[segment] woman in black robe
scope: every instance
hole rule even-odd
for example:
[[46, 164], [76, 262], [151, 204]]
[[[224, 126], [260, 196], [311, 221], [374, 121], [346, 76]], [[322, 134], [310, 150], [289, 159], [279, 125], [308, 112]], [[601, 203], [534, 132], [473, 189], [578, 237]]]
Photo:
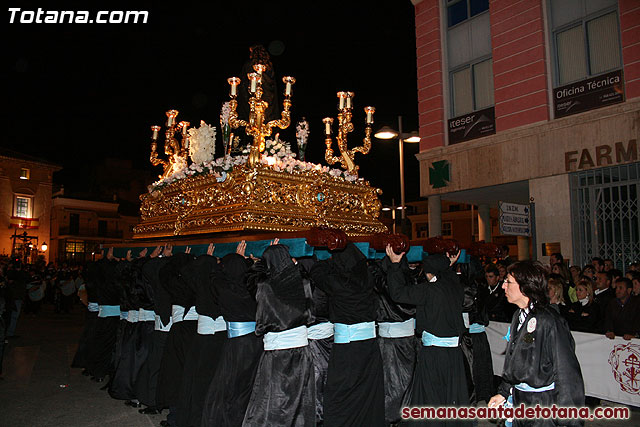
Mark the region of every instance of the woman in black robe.
[[[378, 301], [377, 319], [378, 325], [378, 341], [383, 362], [385, 393], [385, 413], [386, 423], [391, 424], [400, 421], [403, 398], [410, 385], [415, 366], [417, 350], [417, 341], [415, 337], [415, 317], [416, 307], [412, 305], [397, 303], [391, 298], [388, 287], [386, 273], [390, 263], [389, 257], [380, 260], [370, 261], [370, 268], [375, 278]], [[407, 281], [412, 282], [414, 277], [404, 256], [401, 262], [402, 272], [407, 276]]]
[[307, 338], [307, 326], [313, 319], [311, 312], [311, 291], [309, 281], [303, 278], [299, 267], [295, 265], [286, 246], [275, 244], [268, 247], [264, 252], [261, 259], [250, 270], [248, 281], [255, 283], [257, 308], [256, 321], [256, 334], [264, 337], [264, 351], [261, 356], [243, 426], [315, 426], [315, 377], [312, 357]]
[[[392, 262], [387, 271], [387, 279], [391, 297], [397, 302], [416, 305], [416, 331], [422, 338], [422, 345], [419, 351], [409, 400], [410, 406], [431, 407], [454, 406], [464, 406], [469, 404], [468, 393], [465, 375], [464, 357], [459, 344], [460, 337], [465, 333], [462, 312], [464, 296], [464, 289], [458, 277], [450, 268], [452, 260], [444, 255], [433, 255], [426, 257], [423, 262], [423, 269], [428, 281], [419, 283], [409, 282], [402, 270], [400, 262], [403, 254], [397, 256], [388, 245], [386, 252]], [[441, 425], [458, 424], [455, 420], [442, 420]]]
[[[263, 340], [255, 334], [256, 303], [255, 298], [256, 289], [248, 286], [245, 276], [252, 261], [237, 253], [224, 256], [220, 264], [221, 270], [213, 275], [214, 293], [217, 297], [223, 316], [227, 323], [227, 340], [223, 345], [221, 359], [211, 382], [204, 405], [202, 420], [202, 426], [220, 427], [233, 426], [241, 426], [247, 409], [259, 360], [263, 350]], [[243, 249], [238, 251], [243, 254]]]
[[[507, 277], [503, 285], [508, 301], [519, 308], [514, 314], [508, 334], [508, 343], [502, 376], [503, 380], [498, 389], [498, 394], [490, 398], [489, 407], [496, 407], [511, 399], [514, 408], [523, 404], [527, 407], [543, 406], [572, 407], [584, 407], [584, 386], [580, 366], [575, 354], [575, 344], [565, 319], [549, 303], [545, 269], [539, 262], [521, 261], [509, 266]], [[542, 425], [564, 425], [573, 426], [584, 425], [581, 419], [513, 419], [513, 426]]]
[[316, 263], [311, 270], [311, 276], [315, 284], [329, 296], [330, 319], [335, 325], [334, 343], [331, 351], [324, 397], [324, 425], [329, 426], [385, 426], [384, 402], [384, 383], [381, 353], [375, 337], [376, 301], [373, 278], [368, 269], [366, 258], [353, 243], [348, 243], [344, 250], [335, 253], [331, 259]]
[[222, 317], [220, 308], [214, 292], [211, 277], [218, 269], [218, 259], [213, 256], [213, 245], [209, 245], [208, 254], [199, 256], [183, 270], [183, 275], [196, 294], [196, 310], [198, 314], [197, 335], [194, 340], [192, 351], [188, 352], [185, 361], [177, 424], [181, 427], [200, 427], [206, 393], [217, 368], [224, 343], [227, 339], [226, 332], [226, 323]]

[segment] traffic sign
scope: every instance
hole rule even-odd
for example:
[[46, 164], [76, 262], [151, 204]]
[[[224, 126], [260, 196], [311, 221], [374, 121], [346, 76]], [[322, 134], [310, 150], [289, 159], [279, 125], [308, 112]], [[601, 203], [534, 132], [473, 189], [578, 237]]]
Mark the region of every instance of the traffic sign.
[[512, 235], [529, 236], [531, 233], [530, 205], [501, 202], [499, 204], [500, 213], [499, 218], [500, 232], [504, 235]]

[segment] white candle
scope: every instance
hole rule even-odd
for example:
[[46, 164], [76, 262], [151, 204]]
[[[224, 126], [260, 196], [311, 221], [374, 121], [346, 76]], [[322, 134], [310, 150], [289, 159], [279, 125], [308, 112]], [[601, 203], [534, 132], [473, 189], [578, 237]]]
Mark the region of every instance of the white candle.
[[325, 124], [325, 132], [327, 136], [331, 135], [331, 129], [332, 119], [330, 118], [326, 118], [322, 120]]
[[375, 112], [375, 108], [370, 106], [364, 108], [364, 110], [366, 114], [366, 123], [368, 124], [372, 124], [373, 122], [373, 113]]
[[250, 91], [251, 93], [255, 93], [257, 89], [258, 75], [259, 74], [254, 73], [248, 74], [251, 81], [250, 86]]
[[227, 79], [227, 80], [230, 85], [230, 97], [235, 98], [237, 95], [237, 87], [240, 82], [240, 79], [236, 77], [232, 77]]

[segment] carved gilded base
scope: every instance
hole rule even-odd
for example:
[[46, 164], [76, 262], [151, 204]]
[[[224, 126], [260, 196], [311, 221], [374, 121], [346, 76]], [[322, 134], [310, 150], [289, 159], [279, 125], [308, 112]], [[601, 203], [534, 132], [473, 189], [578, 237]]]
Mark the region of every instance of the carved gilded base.
[[369, 235], [389, 231], [378, 219], [381, 206], [378, 196], [381, 190], [371, 187], [367, 181], [348, 182], [340, 177], [334, 177], [316, 170], [280, 172], [261, 165], [255, 168], [237, 165], [224, 182], [217, 182], [213, 175], [187, 177], [141, 197], [141, 223], [134, 228], [134, 238], [147, 238], [251, 230], [287, 232], [308, 230], [313, 227], [325, 226], [342, 230], [349, 236]]

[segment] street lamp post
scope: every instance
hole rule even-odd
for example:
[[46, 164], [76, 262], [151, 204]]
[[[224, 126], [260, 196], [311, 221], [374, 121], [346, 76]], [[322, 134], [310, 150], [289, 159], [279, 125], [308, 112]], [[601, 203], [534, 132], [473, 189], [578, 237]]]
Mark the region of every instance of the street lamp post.
[[404, 142], [415, 143], [420, 141], [420, 137], [418, 136], [417, 132], [403, 133], [402, 122], [402, 116], [398, 116], [398, 131], [386, 126], [381, 129], [374, 135], [376, 138], [385, 140], [398, 138], [399, 151], [400, 181], [400, 199], [401, 219], [403, 227], [406, 217], [405, 193], [404, 170]]

